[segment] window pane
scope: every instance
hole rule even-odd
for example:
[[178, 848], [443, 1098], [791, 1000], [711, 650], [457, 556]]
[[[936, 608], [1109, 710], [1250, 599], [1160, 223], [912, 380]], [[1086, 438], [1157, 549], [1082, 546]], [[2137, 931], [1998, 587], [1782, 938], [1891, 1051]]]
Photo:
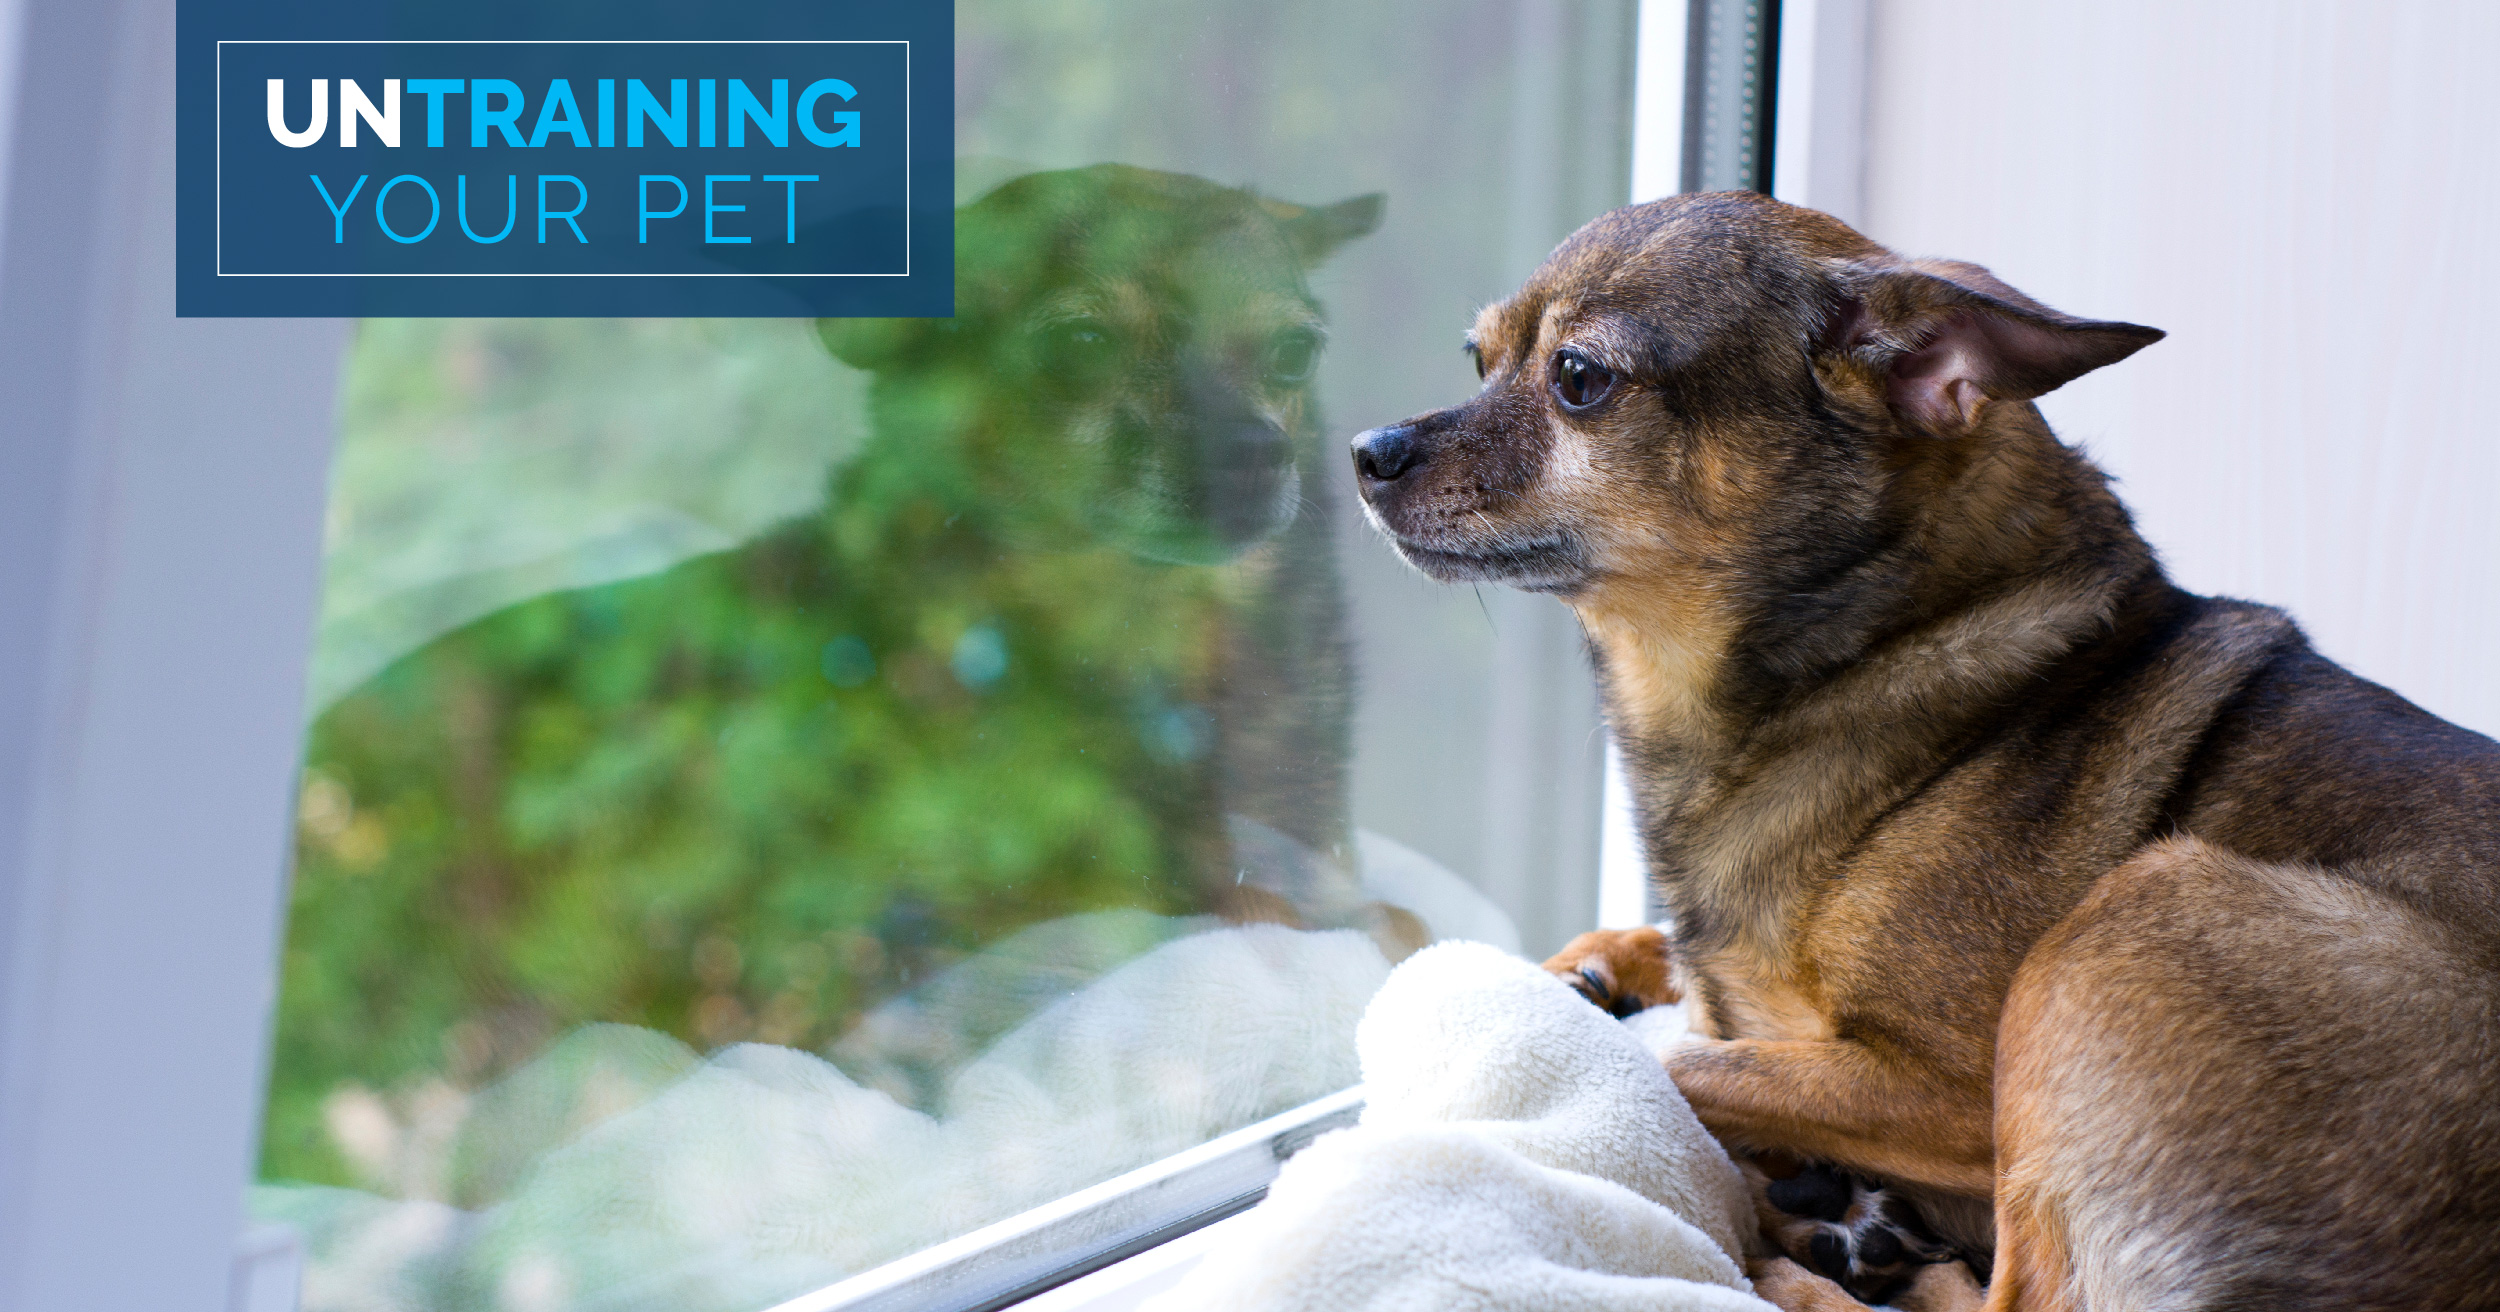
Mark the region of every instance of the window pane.
[[1473, 937], [1540, 954], [1591, 920], [1599, 747], [1573, 628], [1547, 600], [1442, 589], [1408, 573], [1358, 520], [1345, 482], [1344, 439], [1472, 388], [1461, 332], [1578, 221], [1621, 199], [1632, 6], [1628, 3], [1147, 3], [1143, 0], [987, 0], [959, 5], [959, 317], [950, 321], [367, 321], [350, 355], [257, 1213], [305, 1231], [309, 1308], [762, 1308], [1351, 1084], [1353, 1021], [1391, 963], [1433, 937]]

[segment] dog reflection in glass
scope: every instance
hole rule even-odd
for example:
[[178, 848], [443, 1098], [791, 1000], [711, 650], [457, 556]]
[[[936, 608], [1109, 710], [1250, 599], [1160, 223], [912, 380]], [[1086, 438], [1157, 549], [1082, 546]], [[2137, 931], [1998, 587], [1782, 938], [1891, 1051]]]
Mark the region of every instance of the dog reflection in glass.
[[703, 1046], [749, 1038], [820, 1048], [963, 954], [1044, 921], [1082, 926], [997, 995], [919, 1029], [916, 1052], [854, 1052], [860, 1076], [916, 1104], [957, 1064], [1044, 999], [1153, 944], [1180, 915], [1366, 929], [1393, 959], [1427, 936], [1414, 916], [1363, 900], [1347, 870], [1347, 658], [1328, 516], [1302, 484], [1316, 441], [1310, 382], [1324, 331], [1305, 271], [1380, 221], [1379, 196], [1301, 208], [1190, 177], [1110, 165], [1017, 178], [958, 212], [958, 313], [953, 320], [827, 320], [822, 336], [838, 358], [874, 374], [871, 431], [818, 512], [735, 549], [632, 580], [540, 597], [481, 619], [396, 662], [317, 722], [308, 761], [393, 827], [387, 858], [352, 873], [310, 843], [301, 851], [276, 1082], [304, 1092], [427, 1069], [458, 1025], [480, 1051], [463, 1078], [484, 1083], [580, 1023], [617, 1020], [664, 1030]]

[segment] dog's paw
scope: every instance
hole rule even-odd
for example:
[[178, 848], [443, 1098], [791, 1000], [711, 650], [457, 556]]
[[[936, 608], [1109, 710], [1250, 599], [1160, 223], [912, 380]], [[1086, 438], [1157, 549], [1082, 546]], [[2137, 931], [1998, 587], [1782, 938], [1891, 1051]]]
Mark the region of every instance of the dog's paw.
[[1602, 930], [1581, 934], [1543, 964], [1546, 969], [1562, 978], [1596, 1006], [1621, 1019], [1650, 1007], [1679, 1002], [1681, 993], [1674, 987], [1668, 940], [1657, 928], [1645, 927], [1630, 930]]
[[1765, 1179], [1758, 1187], [1765, 1232], [1798, 1263], [1840, 1285], [1865, 1303], [1877, 1303], [1903, 1288], [1926, 1266], [1952, 1260], [1957, 1254], [1928, 1231], [1910, 1203], [1874, 1184], [1828, 1166], [1809, 1165], [1782, 1179]]

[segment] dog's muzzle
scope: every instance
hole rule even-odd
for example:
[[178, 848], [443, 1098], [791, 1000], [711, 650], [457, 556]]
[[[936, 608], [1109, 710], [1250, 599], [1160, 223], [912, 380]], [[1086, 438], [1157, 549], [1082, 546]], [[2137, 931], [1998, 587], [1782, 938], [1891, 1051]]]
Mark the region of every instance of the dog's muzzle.
[[[1497, 582], [1529, 591], [1565, 593], [1587, 581], [1588, 567], [1577, 542], [1567, 532], [1502, 527], [1478, 509], [1455, 517], [1445, 508], [1419, 512], [1413, 503], [1421, 496], [1429, 506], [1437, 491], [1416, 474], [1431, 463], [1438, 426], [1429, 415], [1423, 422], [1411, 421], [1368, 429], [1353, 438], [1351, 453], [1366, 513], [1411, 565], [1442, 582]], [[1454, 533], [1447, 521], [1458, 517], [1467, 527]]]

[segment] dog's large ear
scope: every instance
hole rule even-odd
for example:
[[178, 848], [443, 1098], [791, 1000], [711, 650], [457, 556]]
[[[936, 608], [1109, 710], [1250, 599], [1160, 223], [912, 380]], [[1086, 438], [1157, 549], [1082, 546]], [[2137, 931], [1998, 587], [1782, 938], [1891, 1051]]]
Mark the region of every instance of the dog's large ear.
[[1385, 213], [1385, 194], [1369, 193], [1321, 207], [1308, 207], [1262, 198], [1258, 202], [1261, 208], [1276, 220], [1305, 267], [1315, 266], [1342, 244], [1376, 230]]
[[825, 318], [817, 320], [818, 336], [829, 352], [843, 363], [862, 370], [877, 371], [909, 355], [931, 329], [930, 324], [944, 324], [949, 321], [935, 320], [868, 318]]
[[1956, 261], [1920, 260], [1878, 268], [1851, 268], [1839, 277], [1840, 296], [1823, 335], [1823, 349], [1843, 353], [1882, 379], [1891, 409], [1918, 428], [1938, 436], [1953, 436], [1974, 426], [1984, 401], [2028, 401], [2095, 369], [2123, 359], [2166, 335], [2160, 330], [2125, 322], [2086, 320], [2052, 310], [2002, 282], [1981, 266]]

